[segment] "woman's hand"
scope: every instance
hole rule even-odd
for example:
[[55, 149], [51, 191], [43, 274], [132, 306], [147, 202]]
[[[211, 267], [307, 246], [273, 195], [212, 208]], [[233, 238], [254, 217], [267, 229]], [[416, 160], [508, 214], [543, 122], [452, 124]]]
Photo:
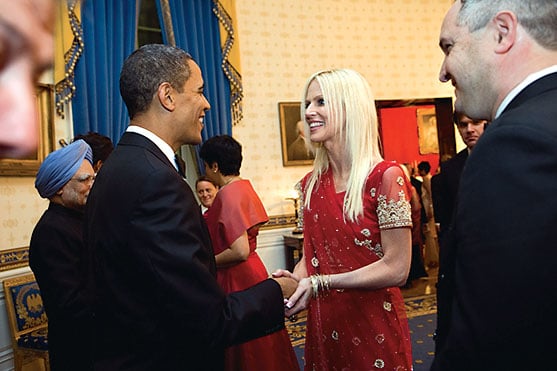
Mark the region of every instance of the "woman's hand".
[[312, 287], [310, 278], [305, 277], [298, 282], [298, 286], [296, 290], [285, 303], [286, 310], [285, 313], [287, 317], [294, 315], [307, 308], [312, 295]]

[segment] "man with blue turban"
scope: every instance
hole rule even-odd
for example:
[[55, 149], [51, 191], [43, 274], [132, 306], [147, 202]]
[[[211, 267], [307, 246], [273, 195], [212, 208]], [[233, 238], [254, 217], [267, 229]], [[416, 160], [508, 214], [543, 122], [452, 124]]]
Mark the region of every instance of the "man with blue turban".
[[30, 266], [34, 273], [40, 289], [48, 320], [48, 339], [51, 370], [78, 370], [88, 368], [83, 363], [89, 356], [90, 345], [86, 343], [90, 315], [84, 299], [84, 293], [81, 287], [81, 256], [83, 248], [82, 228], [84, 207], [95, 177], [92, 165], [92, 150], [84, 140], [78, 140], [62, 148], [49, 154], [40, 167], [34, 184], [40, 196], [50, 200], [48, 208], [44, 213], [35, 227], [31, 237], [29, 253]]

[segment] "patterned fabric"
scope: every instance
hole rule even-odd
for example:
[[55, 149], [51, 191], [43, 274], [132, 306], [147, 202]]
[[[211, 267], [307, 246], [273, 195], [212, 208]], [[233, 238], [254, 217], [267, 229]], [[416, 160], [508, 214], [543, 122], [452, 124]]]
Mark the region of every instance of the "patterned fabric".
[[19, 347], [43, 350], [48, 350], [48, 332], [47, 328], [43, 328], [31, 332], [20, 337], [17, 342]]
[[[307, 370], [368, 370], [372, 369], [411, 370], [411, 344], [402, 295], [396, 286], [377, 290], [364, 290], [350, 289], [325, 291], [309, 303], [305, 358]], [[336, 193], [331, 170], [322, 175], [311, 196], [310, 208], [304, 209], [304, 253], [308, 275], [317, 274], [333, 274], [351, 271], [373, 263], [383, 257], [380, 231], [391, 228], [408, 227], [412, 226], [409, 199], [411, 191], [401, 169], [389, 171], [389, 175], [384, 176], [385, 172], [396, 164], [384, 161], [378, 164], [368, 177], [364, 194], [364, 214], [358, 223], [345, 222], [343, 215], [344, 192]], [[303, 179], [304, 190], [310, 174]]]
[[37, 282], [32, 282], [9, 288], [16, 308], [17, 324], [18, 331], [29, 329], [47, 323], [47, 317], [44, 308], [39, 288]]

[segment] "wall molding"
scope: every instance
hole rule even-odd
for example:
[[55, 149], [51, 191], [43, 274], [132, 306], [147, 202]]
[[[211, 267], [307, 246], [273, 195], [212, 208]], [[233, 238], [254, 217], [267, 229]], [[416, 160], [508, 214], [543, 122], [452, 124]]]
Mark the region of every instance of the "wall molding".
[[20, 247], [16, 248], [8, 249], [4, 250], [0, 250], [0, 271], [4, 271], [22, 267], [28, 266], [29, 260], [29, 247]]
[[295, 227], [296, 223], [296, 218], [294, 214], [288, 214], [284, 215], [279, 215], [269, 216], [269, 221], [262, 226], [260, 230], [273, 229], [291, 227]]
[[[0, 271], [4, 271], [22, 267], [28, 266], [29, 262], [29, 246], [20, 247], [2, 250], [0, 250]], [[296, 223], [295, 215], [291, 214], [279, 215], [269, 216], [269, 221], [262, 226], [261, 225], [261, 230], [295, 227]]]

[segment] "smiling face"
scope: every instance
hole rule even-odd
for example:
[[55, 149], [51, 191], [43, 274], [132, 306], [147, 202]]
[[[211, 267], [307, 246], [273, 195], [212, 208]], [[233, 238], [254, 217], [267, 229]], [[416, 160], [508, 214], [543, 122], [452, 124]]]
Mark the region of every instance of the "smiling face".
[[497, 95], [492, 90], [493, 68], [491, 68], [489, 59], [492, 54], [486, 46], [486, 40], [489, 35], [484, 28], [471, 33], [466, 25], [459, 25], [457, 21], [458, 14], [461, 4], [457, 1], [451, 8], [444, 19], [441, 30], [439, 45], [445, 56], [440, 70], [439, 81], [444, 82], [451, 82], [455, 88], [455, 110], [463, 112], [468, 116], [476, 118], [483, 118], [491, 116], [494, 99]]
[[332, 141], [336, 136], [336, 129], [329, 117], [329, 111], [327, 107], [327, 103], [324, 98], [321, 87], [317, 80], [315, 78], [308, 86], [305, 99], [305, 119], [310, 131], [310, 141], [318, 143], [324, 143]]
[[199, 181], [196, 186], [197, 195], [201, 203], [204, 207], [209, 208], [212, 204], [214, 200], [218, 190], [211, 182], [207, 181]]
[[35, 87], [38, 77], [52, 65], [54, 48], [53, 41], [54, 15], [54, 2], [50, 0], [30, 0], [26, 1], [0, 0], [0, 157], [23, 157], [36, 149], [38, 138], [38, 118]]
[[201, 143], [202, 139], [201, 132], [203, 128], [203, 121], [205, 116], [205, 112], [210, 109], [210, 105], [204, 94], [204, 83], [200, 68], [192, 59], [188, 61], [191, 73], [185, 84], [181, 93], [176, 92], [176, 104], [177, 130], [179, 133], [180, 143], [193, 145]]

